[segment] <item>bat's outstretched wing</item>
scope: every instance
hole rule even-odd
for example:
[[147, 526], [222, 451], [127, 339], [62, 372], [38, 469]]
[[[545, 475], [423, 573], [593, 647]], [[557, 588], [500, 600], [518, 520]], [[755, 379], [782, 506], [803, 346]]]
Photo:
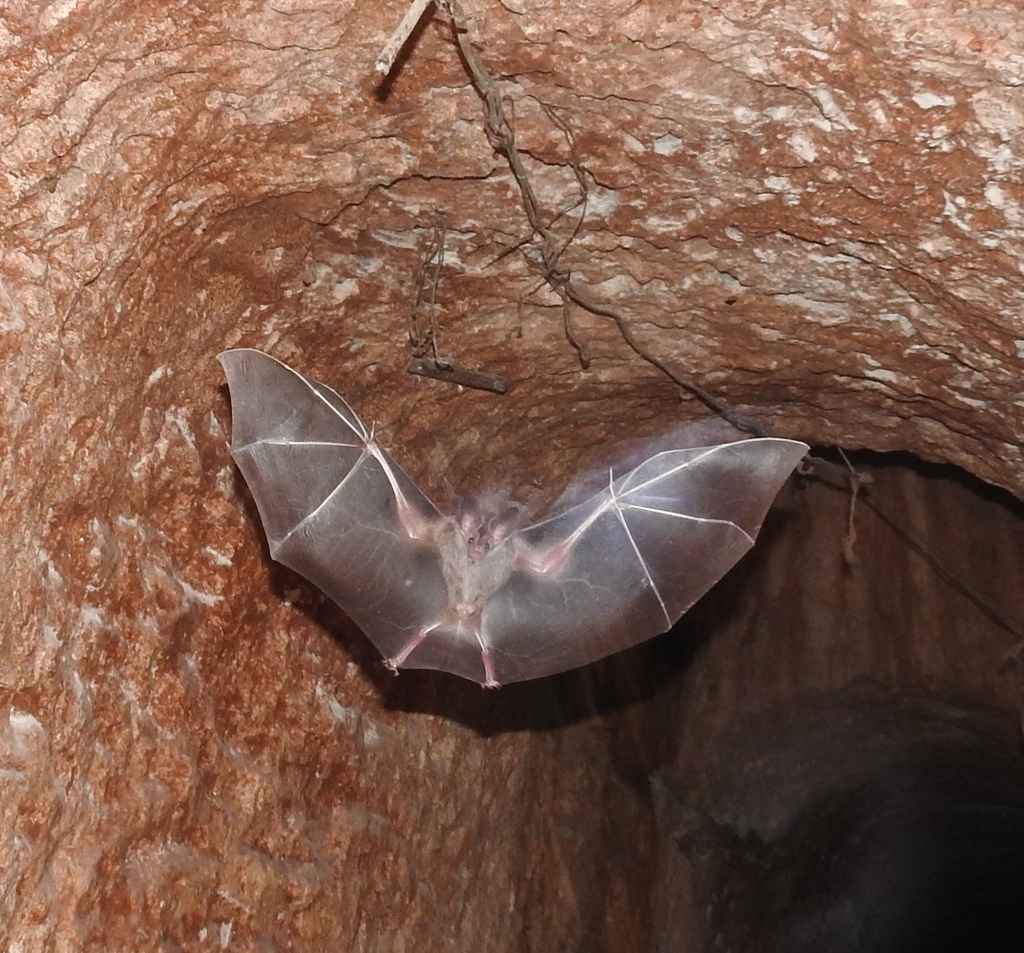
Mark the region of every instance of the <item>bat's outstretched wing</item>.
[[305, 576], [335, 600], [387, 657], [397, 655], [415, 634], [445, 611], [448, 599], [440, 557], [431, 537], [443, 518], [376, 441], [358, 417], [335, 392], [261, 352], [239, 348], [218, 355], [228, 379], [232, 405], [232, 454], [255, 499], [273, 558]]
[[486, 523], [497, 544], [489, 550], [471, 542], [459, 520], [441, 515], [392, 460], [348, 405], [333, 391], [259, 351], [243, 349], [221, 353], [232, 399], [232, 453], [253, 494], [275, 559], [304, 575], [337, 602], [380, 650], [391, 667], [437, 668], [490, 686], [533, 678], [580, 666], [665, 631], [749, 549], [779, 488], [808, 447], [800, 442], [768, 438], [657, 453], [581, 505], [505, 538]]
[[481, 636], [489, 651], [495, 679], [501, 683], [529, 679], [577, 667], [633, 645], [667, 630], [751, 548], [772, 500], [808, 448], [803, 442], [761, 437], [705, 448], [672, 450], [656, 454], [588, 500], [562, 514], [517, 532], [512, 539], [519, 552], [518, 567], [487, 603], [481, 615]]

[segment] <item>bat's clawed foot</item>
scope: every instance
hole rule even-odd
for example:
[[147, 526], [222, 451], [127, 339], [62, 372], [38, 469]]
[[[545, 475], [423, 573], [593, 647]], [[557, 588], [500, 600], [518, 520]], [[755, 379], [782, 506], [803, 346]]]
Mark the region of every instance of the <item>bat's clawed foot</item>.
[[398, 654], [389, 658], [385, 659], [385, 664], [397, 674], [398, 670], [408, 657], [420, 644], [430, 631], [436, 627], [437, 623], [422, 630], [405, 645]]

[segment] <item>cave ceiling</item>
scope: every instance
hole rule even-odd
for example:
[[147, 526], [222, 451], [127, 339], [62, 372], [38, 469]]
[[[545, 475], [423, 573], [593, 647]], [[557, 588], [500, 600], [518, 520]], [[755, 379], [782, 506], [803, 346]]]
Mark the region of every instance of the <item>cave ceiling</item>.
[[[379, 426], [412, 471], [435, 491], [490, 483], [528, 494], [602, 458], [623, 437], [661, 434], [709, 412], [676, 383], [690, 382], [768, 432], [849, 448], [900, 449], [956, 464], [1019, 493], [1024, 480], [1020, 455], [1024, 119], [1018, 10], [999, 3], [819, 4], [535, 2], [466, 2], [462, 31], [495, 84], [538, 209], [560, 253], [549, 269], [509, 161], [488, 136], [485, 104], [443, 9], [428, 8], [386, 78], [373, 65], [406, 9], [402, 3], [144, 4], [7, 5], [1, 21], [4, 175], [0, 189], [6, 417], [16, 431], [62, 406], [64, 419], [45, 438], [79, 444], [99, 430], [138, 431], [148, 409], [227, 412], [215, 352], [236, 344], [264, 348], [334, 385]], [[423, 344], [432, 302], [437, 354], [457, 366], [503, 377], [511, 385], [504, 397], [408, 376], [411, 334]], [[563, 306], [551, 274], [563, 277], [599, 310]], [[627, 346], [621, 327], [676, 379]], [[443, 228], [442, 266], [429, 267]]]

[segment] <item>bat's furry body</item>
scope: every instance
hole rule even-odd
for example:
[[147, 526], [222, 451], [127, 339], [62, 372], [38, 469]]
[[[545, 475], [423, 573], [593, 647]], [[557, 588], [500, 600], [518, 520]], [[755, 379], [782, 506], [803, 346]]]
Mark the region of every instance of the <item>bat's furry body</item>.
[[656, 453], [576, 506], [534, 525], [515, 529], [515, 508], [494, 513], [472, 503], [455, 516], [442, 515], [399, 468], [358, 417], [335, 392], [257, 350], [241, 349], [221, 353], [232, 397], [232, 453], [254, 496], [274, 558], [309, 578], [337, 602], [384, 654], [389, 667], [438, 668], [491, 687], [578, 667], [656, 635], [667, 629], [750, 548], [775, 494], [808, 447], [796, 441], [767, 438]]

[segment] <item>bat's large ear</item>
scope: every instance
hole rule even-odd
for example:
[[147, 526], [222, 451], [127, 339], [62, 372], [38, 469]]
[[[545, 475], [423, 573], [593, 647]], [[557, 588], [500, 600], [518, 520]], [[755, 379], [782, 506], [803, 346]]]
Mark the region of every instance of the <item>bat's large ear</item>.
[[456, 519], [461, 530], [467, 538], [475, 536], [482, 526], [484, 521], [482, 508], [476, 499], [468, 497], [460, 497], [456, 506]]
[[487, 529], [489, 536], [496, 541], [505, 540], [517, 528], [521, 517], [521, 509], [517, 506], [511, 506], [489, 520]]

